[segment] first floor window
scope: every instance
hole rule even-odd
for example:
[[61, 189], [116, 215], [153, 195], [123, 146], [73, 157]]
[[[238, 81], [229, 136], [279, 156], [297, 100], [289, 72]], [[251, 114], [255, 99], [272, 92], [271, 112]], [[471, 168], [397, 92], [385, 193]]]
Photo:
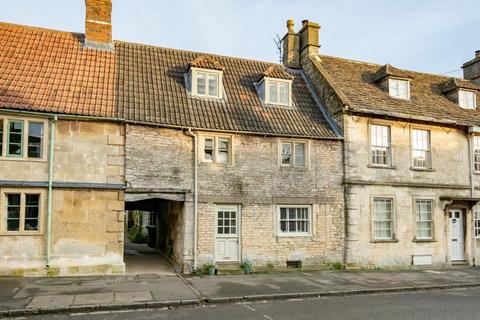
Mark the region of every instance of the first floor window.
[[393, 239], [393, 199], [389, 198], [373, 198], [373, 231], [374, 239], [381, 240], [386, 240]]
[[5, 195], [6, 199], [6, 231], [39, 231], [40, 207], [40, 194], [35, 194], [9, 193]]
[[0, 119], [0, 156], [4, 155], [3, 154], [3, 126], [4, 122], [3, 119]]
[[418, 199], [415, 200], [416, 220], [416, 239], [432, 239], [432, 229], [433, 221], [432, 223], [433, 209], [433, 201], [429, 200]]
[[281, 234], [310, 234], [310, 223], [311, 217], [310, 210], [310, 206], [279, 206], [279, 229]]
[[28, 158], [42, 158], [43, 136], [44, 124], [39, 122], [28, 122]]
[[474, 170], [478, 172], [480, 172], [480, 136], [473, 136], [473, 156]]
[[306, 143], [300, 142], [282, 142], [281, 147], [281, 165], [287, 166], [306, 167]]
[[427, 130], [413, 129], [412, 134], [412, 147], [413, 167], [418, 168], [430, 168], [430, 131]]
[[221, 137], [205, 137], [203, 141], [203, 160], [208, 161], [222, 163], [226, 164], [230, 162], [231, 142], [231, 138]]
[[390, 165], [390, 127], [383, 125], [371, 125], [370, 129], [371, 159], [371, 163], [375, 165], [381, 165], [383, 166]]
[[7, 155], [21, 157], [23, 154], [22, 150], [23, 138], [23, 121], [10, 120], [8, 124], [8, 146]]
[[475, 208], [474, 211], [474, 220], [475, 238], [480, 238], [480, 210], [479, 208]]

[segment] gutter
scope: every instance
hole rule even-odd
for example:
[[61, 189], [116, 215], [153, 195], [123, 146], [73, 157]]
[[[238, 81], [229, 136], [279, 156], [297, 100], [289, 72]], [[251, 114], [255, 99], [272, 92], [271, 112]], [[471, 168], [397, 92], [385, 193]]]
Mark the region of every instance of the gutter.
[[98, 116], [76, 115], [63, 114], [59, 113], [42, 112], [21, 110], [15, 109], [10, 109], [0, 108], [0, 113], [6, 113], [15, 115], [16, 114], [20, 116], [22, 115], [43, 117], [50, 118], [55, 117], [62, 120], [89, 121], [98, 121], [119, 122], [125, 122], [125, 120], [121, 118], [110, 117]]
[[193, 194], [194, 200], [193, 206], [194, 224], [194, 228], [193, 259], [193, 270], [196, 270], [198, 268], [197, 263], [197, 252], [198, 220], [198, 158], [197, 160], [198, 154], [198, 140], [197, 135], [192, 132], [190, 127], [185, 134], [193, 138], [194, 165], [194, 190]]
[[54, 151], [55, 133], [56, 123], [59, 118], [55, 115], [53, 119], [50, 122], [50, 142], [49, 147], [48, 170], [48, 186], [47, 209], [47, 230], [46, 253], [46, 265], [49, 269], [51, 262], [51, 244], [52, 214], [53, 180]]

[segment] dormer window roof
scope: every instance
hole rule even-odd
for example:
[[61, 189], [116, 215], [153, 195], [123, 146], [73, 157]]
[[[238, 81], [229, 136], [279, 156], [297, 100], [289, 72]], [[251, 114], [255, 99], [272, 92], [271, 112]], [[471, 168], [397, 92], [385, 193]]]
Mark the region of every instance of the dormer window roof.
[[449, 99], [459, 104], [459, 106], [465, 109], [476, 109], [476, 93], [480, 90], [480, 86], [468, 81], [460, 79], [454, 78], [450, 78], [441, 84], [441, 89], [442, 93], [446, 95]]
[[263, 73], [257, 84], [257, 89], [261, 100], [268, 105], [276, 105], [289, 107], [292, 106], [292, 82], [294, 77], [286, 72], [281, 66], [269, 66]]
[[186, 76], [187, 89], [190, 94], [195, 97], [214, 99], [224, 99], [223, 80], [223, 74], [224, 66], [220, 64], [217, 60], [210, 56], [200, 56], [189, 63], [189, 70]]
[[401, 70], [394, 67], [389, 64], [386, 64], [377, 70], [377, 72], [373, 76], [374, 81], [380, 84], [380, 87], [389, 92], [389, 94], [391, 97], [403, 99], [410, 99], [410, 82], [411, 78], [408, 74]]

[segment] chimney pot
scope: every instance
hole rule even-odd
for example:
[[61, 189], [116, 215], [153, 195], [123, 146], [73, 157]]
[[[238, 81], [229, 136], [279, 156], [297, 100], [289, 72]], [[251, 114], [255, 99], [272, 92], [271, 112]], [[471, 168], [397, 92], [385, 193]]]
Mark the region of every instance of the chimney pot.
[[294, 21], [293, 19], [289, 19], [288, 21], [287, 19], [287, 25], [288, 33], [294, 33]]

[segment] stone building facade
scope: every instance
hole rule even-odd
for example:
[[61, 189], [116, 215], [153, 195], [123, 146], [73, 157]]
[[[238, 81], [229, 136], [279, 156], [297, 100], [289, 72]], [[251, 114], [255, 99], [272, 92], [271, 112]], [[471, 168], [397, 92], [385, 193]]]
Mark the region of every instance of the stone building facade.
[[[198, 160], [198, 228], [197, 267], [213, 262], [220, 266], [222, 262], [216, 252], [219, 241], [217, 214], [222, 207], [232, 207], [238, 216], [236, 225], [239, 229], [235, 239], [238, 243], [238, 256], [229, 259], [229, 263], [248, 260], [261, 267], [269, 263], [283, 267], [287, 261], [300, 261], [305, 265], [341, 262], [343, 258], [343, 204], [341, 146], [338, 140], [298, 139], [252, 135], [237, 133], [222, 133], [197, 130], [197, 137], [214, 136], [231, 138], [232, 144], [232, 162], [228, 164], [215, 163]], [[181, 227], [180, 239], [178, 251], [173, 260], [185, 264], [184, 269], [191, 268], [194, 223], [193, 219], [191, 190], [194, 182], [194, 149], [192, 137], [187, 136], [183, 130], [133, 125], [128, 125], [126, 132], [126, 179], [130, 190], [149, 188], [159, 193], [187, 193], [184, 208], [180, 211]], [[282, 206], [293, 206], [298, 205], [310, 207], [311, 232], [304, 236], [283, 236], [278, 229], [278, 208]], [[279, 163], [279, 147], [282, 141], [296, 141], [304, 141], [308, 144], [309, 163], [307, 168], [282, 167]], [[198, 159], [201, 159], [202, 148], [200, 147]]]
[[320, 25], [304, 20], [300, 32], [293, 32], [293, 21], [287, 22], [288, 32], [284, 39], [285, 47], [284, 64], [293, 68], [300, 66], [306, 72], [318, 95], [344, 133], [344, 176], [346, 207], [346, 249], [345, 262], [347, 266], [395, 266], [466, 263], [477, 266], [479, 257], [480, 217], [476, 205], [479, 200], [478, 129], [480, 114], [476, 109], [478, 102], [479, 54], [464, 65], [464, 79], [453, 78], [398, 69], [388, 65], [379, 65], [327, 56], [319, 54], [318, 31]]

